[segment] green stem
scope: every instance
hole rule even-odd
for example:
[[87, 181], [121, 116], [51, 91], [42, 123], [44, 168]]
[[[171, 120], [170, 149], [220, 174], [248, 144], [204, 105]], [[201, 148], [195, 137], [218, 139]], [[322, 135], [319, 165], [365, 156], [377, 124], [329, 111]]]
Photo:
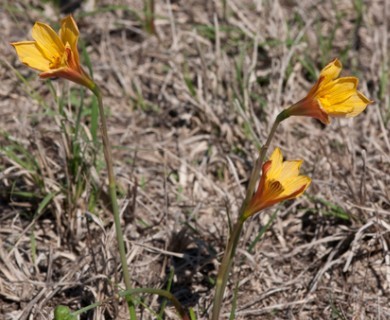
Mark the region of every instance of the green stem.
[[[96, 85], [91, 89], [96, 96], [97, 97], [101, 123], [101, 131], [103, 143], [104, 156], [105, 158], [107, 168], [109, 184], [109, 194], [111, 199], [112, 211], [113, 211], [115, 228], [119, 250], [120, 257], [124, 280], [126, 289], [129, 290], [131, 289], [131, 284], [126, 255], [124, 240], [122, 231], [121, 226], [118, 202], [116, 192], [116, 182], [114, 173], [113, 168], [113, 163], [111, 147], [108, 135], [107, 125], [104, 110], [101, 92], [100, 88]], [[135, 307], [130, 298], [128, 302], [129, 306], [130, 318], [134, 320], [136, 319]]]
[[238, 219], [233, 229], [219, 269], [216, 284], [215, 294], [212, 315], [212, 320], [219, 320], [219, 318], [223, 297], [231, 267], [233, 259], [239, 239], [246, 217], [243, 215], [252, 198], [266, 154], [272, 139], [280, 122], [281, 122], [289, 116], [283, 110], [277, 117], [274, 122], [267, 139], [266, 142], [261, 149], [258, 157], [252, 170], [247, 189], [245, 198], [242, 204], [239, 212]]
[[155, 29], [155, 25], [154, 21], [155, 17], [154, 15], [155, 9], [155, 5], [154, 0], [144, 0], [144, 4], [145, 24], [145, 30], [151, 35], [156, 33]]
[[228, 276], [229, 275], [233, 259], [239, 239], [243, 226], [244, 220], [239, 219], [233, 229], [226, 249], [219, 270], [216, 283], [216, 288], [213, 307], [212, 316], [212, 320], [219, 320], [219, 316], [223, 298]]
[[288, 117], [283, 110], [281, 113], [279, 113], [274, 122], [271, 129], [265, 144], [261, 148], [260, 153], [258, 157], [252, 170], [246, 194], [245, 199], [240, 209], [240, 216], [244, 212], [252, 197], [255, 190], [256, 184], [259, 178], [260, 172], [267, 152], [272, 139], [273, 139], [275, 133], [278, 126], [282, 121]]

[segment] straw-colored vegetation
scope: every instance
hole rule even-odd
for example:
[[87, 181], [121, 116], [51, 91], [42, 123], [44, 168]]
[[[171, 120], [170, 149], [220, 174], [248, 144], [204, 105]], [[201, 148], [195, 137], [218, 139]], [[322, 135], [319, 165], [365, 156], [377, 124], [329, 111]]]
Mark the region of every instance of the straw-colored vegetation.
[[[283, 109], [305, 97], [323, 67], [336, 56], [343, 64], [342, 76], [359, 77], [359, 90], [374, 102], [358, 117], [351, 119], [335, 119], [327, 126], [312, 118], [291, 117], [278, 127], [267, 156], [278, 146], [287, 159], [304, 159], [301, 174], [312, 178], [311, 185], [300, 198], [271, 207], [252, 217], [245, 224], [223, 302], [221, 318], [227, 319], [233, 309], [235, 319], [390, 319], [390, 121], [388, 39], [390, 8], [388, 1], [338, 0], [331, 1], [181, 0], [154, 1], [154, 14], [151, 0], [71, 1], [3, 0], [0, 12], [1, 29], [0, 55], [0, 319], [52, 319], [55, 306], [61, 304], [77, 310], [99, 301], [107, 302], [83, 314], [80, 319], [128, 319], [128, 306], [115, 295], [125, 287], [117, 246], [100, 132], [97, 100], [86, 90], [65, 80], [40, 80], [35, 72], [21, 64], [9, 43], [29, 39], [32, 25], [38, 20], [59, 28], [60, 19], [71, 11], [80, 29], [80, 60], [102, 90], [112, 145], [120, 211], [132, 288], [166, 288], [187, 308], [192, 308], [197, 319], [210, 319], [216, 277], [231, 227], [236, 220], [258, 149], [265, 141], [275, 118]], [[143, 294], [133, 297], [139, 319], [178, 319], [172, 304], [154, 295]]]

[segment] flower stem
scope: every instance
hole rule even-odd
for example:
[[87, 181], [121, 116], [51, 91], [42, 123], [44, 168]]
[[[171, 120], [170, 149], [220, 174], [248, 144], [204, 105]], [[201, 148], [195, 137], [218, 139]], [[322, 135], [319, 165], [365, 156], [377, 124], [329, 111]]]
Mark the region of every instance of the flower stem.
[[154, 0], [144, 0], [144, 9], [145, 21], [144, 23], [146, 32], [150, 34], [151, 35], [156, 34], [154, 19], [155, 19], [154, 12], [155, 14], [155, 4]]
[[219, 320], [219, 318], [223, 297], [232, 263], [239, 240], [239, 239], [246, 217], [243, 215], [252, 197], [255, 190], [256, 184], [259, 178], [260, 171], [270, 144], [278, 126], [282, 121], [288, 117], [288, 116], [283, 110], [276, 118], [273, 124], [265, 144], [261, 148], [259, 155], [252, 170], [247, 189], [245, 198], [240, 209], [237, 221], [229, 238], [229, 241], [225, 250], [224, 254], [218, 273], [216, 284], [215, 294], [212, 315], [212, 320]]
[[259, 155], [255, 162], [255, 164], [252, 170], [245, 198], [243, 203], [240, 209], [240, 216], [242, 215], [246, 208], [252, 198], [259, 176], [264, 160], [270, 144], [273, 138], [277, 128], [280, 123], [281, 122], [288, 117], [283, 110], [278, 115], [275, 120], [271, 128], [270, 132], [268, 136], [265, 144], [261, 147]]
[[221, 263], [218, 274], [216, 284], [215, 294], [212, 315], [212, 320], [219, 320], [219, 316], [223, 298], [228, 276], [229, 275], [233, 259], [235, 252], [243, 226], [244, 220], [239, 219], [235, 225], [232, 232]]
[[[119, 209], [116, 192], [116, 182], [113, 167], [113, 163], [111, 147], [108, 135], [107, 125], [104, 110], [101, 91], [99, 87], [95, 84], [91, 90], [95, 95], [97, 97], [101, 124], [101, 130], [103, 145], [104, 155], [107, 167], [109, 186], [109, 193], [111, 200], [112, 209], [114, 217], [114, 221], [119, 251], [121, 263], [126, 290], [130, 290], [131, 288], [130, 278], [127, 261], [124, 240], [121, 227]], [[134, 320], [136, 319], [135, 308], [133, 303], [130, 298], [128, 301], [130, 315], [130, 319]]]

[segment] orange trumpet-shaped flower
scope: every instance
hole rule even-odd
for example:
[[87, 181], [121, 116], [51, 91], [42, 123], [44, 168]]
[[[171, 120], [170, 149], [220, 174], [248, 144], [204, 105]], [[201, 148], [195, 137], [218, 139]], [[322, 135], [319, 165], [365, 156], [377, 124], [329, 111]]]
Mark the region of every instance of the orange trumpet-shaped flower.
[[307, 116], [315, 118], [326, 124], [330, 124], [329, 116], [336, 117], [354, 117], [364, 111], [367, 105], [374, 102], [370, 100], [357, 90], [358, 80], [356, 77], [343, 77], [337, 79], [342, 69], [342, 63], [337, 59], [335, 59], [322, 69], [320, 76], [316, 83], [311, 89], [306, 97], [284, 111], [286, 117], [291, 116]]
[[35, 41], [27, 41], [10, 43], [15, 49], [22, 63], [41, 72], [39, 76], [43, 78], [59, 77], [64, 78], [82, 85], [92, 90], [95, 85], [94, 83], [80, 65], [79, 56], [77, 45], [79, 35], [79, 31], [76, 23], [72, 16], [68, 16], [61, 21], [61, 27], [58, 34], [48, 25], [40, 22], [36, 22], [32, 30], [32, 37]]
[[307, 189], [311, 182], [310, 177], [299, 175], [299, 169], [303, 161], [301, 160], [283, 161], [283, 156], [280, 149], [276, 148], [270, 157], [269, 161], [265, 162], [262, 168], [262, 174], [258, 188], [247, 208], [243, 215], [244, 220], [256, 213], [279, 202], [298, 197]]

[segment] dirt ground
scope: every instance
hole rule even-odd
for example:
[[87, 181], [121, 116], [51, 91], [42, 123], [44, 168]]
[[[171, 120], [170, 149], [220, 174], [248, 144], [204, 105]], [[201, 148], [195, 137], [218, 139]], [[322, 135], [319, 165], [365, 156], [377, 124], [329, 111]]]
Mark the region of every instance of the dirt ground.
[[[114, 154], [119, 198], [133, 287], [168, 288], [186, 308], [192, 307], [199, 320], [210, 317], [216, 274], [229, 234], [229, 224], [236, 219], [258, 148], [265, 140], [275, 117], [284, 108], [304, 97], [317, 78], [322, 67], [337, 56], [343, 64], [343, 76], [359, 77], [359, 89], [375, 103], [354, 119], [333, 119], [328, 127], [311, 118], [289, 118], [279, 126], [270, 150], [279, 145], [287, 159], [303, 159], [302, 172], [312, 178], [312, 184], [303, 197], [267, 209], [246, 223], [225, 296], [222, 319], [227, 319], [233, 307], [237, 319], [390, 319], [390, 161], [389, 40], [390, 2], [385, 0], [284, 1], [280, 0], [155, 0], [154, 25], [150, 24], [142, 0], [113, 0], [60, 1], [64, 6], [61, 11], [50, 1], [26, 0], [1, 0], [0, 78], [0, 319], [53, 319], [53, 308], [60, 303], [76, 310], [98, 301], [107, 301], [102, 306], [82, 314], [80, 319], [128, 319], [126, 304], [112, 297], [124, 286], [106, 184], [107, 177], [96, 118], [96, 103], [88, 92], [64, 80], [41, 81], [36, 73], [21, 64], [9, 42], [31, 39], [31, 28], [36, 20], [51, 24], [57, 31], [61, 17], [72, 12], [80, 30], [81, 63], [92, 67], [94, 80], [102, 87]], [[174, 308], [156, 296], [142, 294], [137, 301], [138, 319], [177, 319]]]

